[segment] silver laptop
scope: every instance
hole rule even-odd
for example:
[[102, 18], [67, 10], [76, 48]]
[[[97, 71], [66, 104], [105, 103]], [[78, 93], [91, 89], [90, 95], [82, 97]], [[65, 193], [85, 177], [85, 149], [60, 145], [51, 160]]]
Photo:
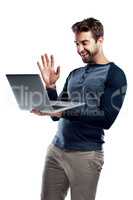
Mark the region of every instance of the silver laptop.
[[6, 74], [6, 77], [10, 85], [17, 102], [21, 110], [27, 110], [31, 111], [32, 109], [36, 109], [41, 111], [42, 112], [52, 113], [59, 112], [74, 108], [85, 105], [81, 102], [60, 101], [50, 101], [46, 90], [43, 84], [39, 75], [40, 74]]

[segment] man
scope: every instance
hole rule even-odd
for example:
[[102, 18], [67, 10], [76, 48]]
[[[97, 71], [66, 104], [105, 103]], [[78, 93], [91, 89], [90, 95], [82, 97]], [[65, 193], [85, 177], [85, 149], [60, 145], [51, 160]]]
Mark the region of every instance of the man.
[[[60, 74], [60, 66], [55, 71], [54, 66], [54, 58], [51, 54], [50, 59], [47, 54], [41, 56], [42, 63], [37, 62], [50, 99], [53, 100], [76, 101], [85, 102], [85, 105], [74, 109], [63, 112], [50, 115], [54, 121], [59, 120], [57, 133], [48, 149], [42, 183], [41, 200], [64, 200], [68, 189], [70, 186], [71, 196], [71, 200], [94, 200], [96, 192], [97, 185], [104, 160], [103, 156], [103, 145], [104, 141], [103, 139], [104, 133], [103, 129], [109, 129], [116, 118], [122, 105], [126, 90], [126, 78], [124, 73], [114, 62], [110, 62], [105, 56], [103, 52], [103, 41], [104, 33], [103, 26], [100, 21], [93, 18], [89, 18], [75, 24], [71, 27], [74, 33], [77, 51], [86, 65], [72, 71], [66, 80], [62, 93], [58, 96], [56, 90], [56, 82], [59, 78]], [[49, 114], [34, 110], [32, 112], [39, 115], [49, 115]]]

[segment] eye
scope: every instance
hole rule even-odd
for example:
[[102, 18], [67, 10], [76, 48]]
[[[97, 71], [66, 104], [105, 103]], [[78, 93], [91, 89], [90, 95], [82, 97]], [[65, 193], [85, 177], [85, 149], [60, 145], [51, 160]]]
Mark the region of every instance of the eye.
[[78, 46], [79, 46], [79, 43], [75, 42], [75, 45]]
[[88, 41], [83, 41], [82, 43], [84, 46], [89, 45], [90, 42]]

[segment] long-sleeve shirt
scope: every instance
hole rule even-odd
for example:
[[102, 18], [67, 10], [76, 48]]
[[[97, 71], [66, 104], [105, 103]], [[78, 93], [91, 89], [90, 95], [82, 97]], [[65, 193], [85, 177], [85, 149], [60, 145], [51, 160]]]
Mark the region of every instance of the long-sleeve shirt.
[[59, 120], [57, 132], [52, 142], [57, 146], [62, 149], [71, 150], [98, 150], [102, 149], [102, 145], [104, 142], [104, 129], [109, 129], [115, 120], [122, 106], [126, 91], [127, 83], [125, 75], [122, 69], [118, 67], [115, 63], [111, 62], [107, 64], [87, 64], [86, 66], [73, 70], [69, 75], [66, 80], [63, 90], [58, 97], [56, 89], [47, 88], [48, 95], [51, 100], [58, 100], [78, 102], [83, 102], [86, 104], [80, 107], [69, 110], [63, 112], [62, 118], [55, 117], [51, 117], [55, 121]]

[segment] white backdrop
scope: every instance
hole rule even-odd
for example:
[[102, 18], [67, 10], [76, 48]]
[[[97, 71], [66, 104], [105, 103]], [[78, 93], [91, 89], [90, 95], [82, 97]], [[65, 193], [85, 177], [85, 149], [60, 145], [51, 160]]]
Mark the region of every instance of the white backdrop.
[[[124, 104], [120, 114], [115, 123], [110, 130], [106, 131], [104, 148], [105, 152], [105, 162], [99, 182], [96, 200], [129, 199], [133, 199], [132, 188], [133, 170], [133, 158], [132, 154], [133, 148], [132, 123], [131, 119], [132, 113], [131, 95], [132, 75], [132, 37], [133, 33], [132, 26], [132, 8], [130, 0], [123, 1], [113, 0], [109, 2], [104, 0], [98, 1], [83, 0], [79, 2], [75, 0], [71, 1], [33, 0], [5, 0], [0, 2], [0, 95], [1, 93], [0, 102], [1, 107], [0, 112], [0, 200], [7, 200], [11, 199], [16, 200], [40, 200], [41, 179], [45, 155], [47, 148], [53, 138], [56, 131], [57, 123], [46, 117], [41, 117], [25, 112], [20, 111], [14, 99], [13, 95], [5, 78], [5, 73], [39, 73], [36, 63], [39, 58], [40, 60], [40, 55], [46, 52], [54, 54], [57, 65], [61, 64], [61, 77], [57, 84], [58, 91], [60, 91], [69, 72], [73, 69], [83, 65], [77, 53], [73, 42], [74, 38], [71, 29], [72, 24], [87, 17], [94, 17], [99, 19], [104, 24], [105, 30], [105, 38], [104, 51], [109, 60], [113, 61], [123, 69], [127, 76], [128, 84], [128, 90]], [[65, 200], [70, 200], [69, 194]]]

